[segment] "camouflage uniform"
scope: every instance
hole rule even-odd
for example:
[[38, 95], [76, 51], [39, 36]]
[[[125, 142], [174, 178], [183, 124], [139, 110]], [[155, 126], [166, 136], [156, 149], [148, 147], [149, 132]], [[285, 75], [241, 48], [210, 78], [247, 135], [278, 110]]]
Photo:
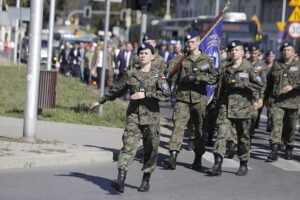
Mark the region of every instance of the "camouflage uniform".
[[[270, 77], [268, 81], [269, 93], [268, 95], [273, 99], [271, 106], [271, 125], [270, 144], [273, 145], [280, 144], [283, 130], [285, 135], [284, 140], [286, 146], [292, 149], [295, 141], [296, 124], [297, 124], [299, 104], [298, 102], [300, 98], [300, 64], [298, 61], [294, 61], [290, 64], [286, 64], [282, 61], [275, 62], [273, 67], [270, 73]], [[293, 89], [287, 93], [281, 95], [281, 90], [287, 85], [292, 85]]]
[[[259, 92], [255, 94], [257, 99], [261, 99], [264, 100], [264, 96], [266, 88], [267, 75], [268, 71], [267, 67], [264, 62], [257, 61], [253, 63], [252, 66], [255, 76], [260, 76], [263, 82], [264, 82], [264, 86], [262, 88]], [[259, 125], [256, 123], [259, 123], [259, 119], [258, 119], [260, 116], [263, 108], [261, 108], [257, 110], [254, 110], [253, 115], [250, 134], [251, 139], [253, 137], [255, 133], [255, 129], [256, 125]]]
[[[156, 52], [154, 55], [154, 59], [152, 61], [152, 66], [154, 66], [158, 68], [161, 72], [164, 72], [166, 69], [166, 64], [163, 58]], [[139, 67], [139, 59], [138, 55], [134, 55], [134, 57], [133, 55], [129, 62], [128, 69], [128, 70], [131, 69]]]
[[253, 102], [258, 99], [255, 99], [254, 94], [260, 91], [264, 84], [260, 77], [260, 76], [254, 74], [250, 64], [247, 60], [243, 59], [241, 64], [238, 68], [234, 69], [231, 64], [226, 67], [223, 72], [223, 78], [221, 87], [220, 102], [220, 109], [218, 118], [217, 122], [219, 129], [219, 134], [215, 143], [213, 153], [219, 155], [223, 158], [226, 150], [226, 140], [228, 139], [232, 129], [236, 129], [238, 148], [238, 156], [241, 161], [247, 161], [249, 157], [250, 139], [249, 133], [251, 124], [251, 119], [253, 115], [253, 109], [254, 111]]
[[[205, 153], [205, 140], [206, 138], [202, 131], [204, 118], [205, 114], [207, 101], [206, 100], [206, 84], [212, 85], [217, 83], [217, 79], [218, 73], [214, 70], [214, 66], [212, 62], [210, 57], [206, 54], [202, 53], [202, 54], [196, 56], [190, 55], [183, 61], [182, 65], [177, 72], [173, 75], [172, 80], [177, 85], [176, 96], [176, 101], [174, 109], [173, 119], [174, 127], [170, 140], [169, 145], [169, 150], [170, 152], [174, 151], [179, 152], [183, 140], [184, 128], [190, 118], [194, 122], [195, 128], [195, 154], [201, 155]], [[168, 70], [170, 72], [181, 57], [180, 55], [171, 60]], [[190, 83], [186, 83], [183, 81], [186, 76], [194, 74], [196, 77], [195, 81]]]
[[150, 71], [146, 73], [139, 70], [139, 68], [135, 68], [126, 72], [119, 82], [115, 85], [101, 98], [99, 102], [103, 103], [108, 100], [111, 101], [123, 95], [129, 89], [131, 95], [140, 91], [145, 91], [145, 99], [131, 100], [130, 101], [127, 111], [126, 125], [123, 136], [123, 147], [122, 147], [118, 162], [118, 168], [126, 172], [133, 161], [142, 135], [143, 140], [144, 150], [144, 164], [142, 170], [146, 173], [151, 173], [155, 168], [157, 164], [157, 158], [159, 143], [159, 139], [160, 135], [159, 126], [160, 117], [159, 112], [159, 101], [165, 101], [169, 100], [170, 93], [168, 85], [164, 77], [158, 69], [153, 66]]

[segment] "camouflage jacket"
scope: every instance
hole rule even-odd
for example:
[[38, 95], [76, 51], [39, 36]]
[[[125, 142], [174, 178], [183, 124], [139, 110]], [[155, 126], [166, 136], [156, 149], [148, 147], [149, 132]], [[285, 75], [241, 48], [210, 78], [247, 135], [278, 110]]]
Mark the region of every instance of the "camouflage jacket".
[[267, 84], [267, 79], [268, 69], [265, 63], [264, 62], [256, 61], [256, 62], [252, 64], [253, 72], [254, 70], [254, 74], [257, 78], [257, 76], [261, 77], [262, 81], [264, 82], [264, 86], [262, 88], [259, 92], [260, 93], [256, 93], [255, 96], [260, 99], [264, 99], [265, 92]]
[[224, 73], [222, 75], [220, 99], [221, 108], [220, 112], [227, 112], [227, 117], [235, 119], [248, 119], [252, 117], [254, 110], [253, 102], [257, 100], [258, 97], [255, 97], [254, 94], [259, 92], [264, 85], [264, 83], [258, 74], [257, 76], [252, 69], [251, 63], [244, 58], [241, 65], [235, 69], [231, 67], [233, 66], [231, 62], [225, 67], [223, 69], [220, 73]]
[[[294, 61], [290, 64], [284, 64], [282, 60], [275, 62], [269, 74], [267, 89], [267, 95], [271, 97], [274, 101], [273, 106], [278, 106], [283, 108], [292, 109], [298, 109], [299, 105], [300, 97], [300, 62], [296, 61]], [[290, 92], [283, 94], [281, 92], [282, 88], [283, 88], [288, 85], [290, 85], [294, 88]]]
[[131, 95], [137, 92], [145, 91], [145, 98], [138, 100], [130, 100], [130, 102], [127, 111], [127, 122], [137, 123], [141, 125], [154, 124], [159, 123], [159, 101], [169, 101], [170, 92], [169, 88], [164, 76], [162, 74], [157, 68], [151, 67], [150, 71], [147, 73], [140, 71], [140, 68], [135, 68], [126, 72], [118, 83], [113, 86], [98, 102], [103, 103], [107, 101], [111, 101], [121, 96], [129, 90]]
[[[172, 81], [177, 85], [176, 96], [176, 100], [191, 103], [197, 103], [201, 102], [206, 104], [206, 84], [213, 85], [217, 83], [218, 78], [218, 74], [215, 70], [212, 62], [210, 57], [207, 54], [203, 53], [197, 56], [190, 55], [185, 58], [178, 70], [172, 77]], [[167, 71], [170, 72], [180, 59], [182, 55], [178, 55], [170, 61]], [[189, 75], [195, 75], [197, 79], [193, 82], [188, 84], [182, 80]]]
[[[152, 66], [156, 66], [160, 71], [164, 72], [166, 68], [166, 64], [163, 58], [159, 55], [157, 54], [159, 53], [155, 53], [154, 55], [154, 59], [152, 61]], [[133, 55], [129, 62], [128, 69], [128, 70], [139, 67], [139, 59], [138, 55], [134, 55], [134, 57]]]

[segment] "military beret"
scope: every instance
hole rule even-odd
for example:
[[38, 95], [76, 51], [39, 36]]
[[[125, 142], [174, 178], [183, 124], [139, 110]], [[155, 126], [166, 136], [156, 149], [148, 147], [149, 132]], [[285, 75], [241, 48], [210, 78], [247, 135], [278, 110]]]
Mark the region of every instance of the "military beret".
[[273, 54], [274, 54], [276, 53], [272, 50], [268, 50], [266, 53], [266, 56]]
[[185, 37], [185, 41], [187, 41], [198, 36], [200, 36], [199, 32], [198, 32], [195, 30], [191, 30], [191, 31], [187, 33]]
[[285, 41], [280, 48], [280, 52], [281, 51], [286, 47], [290, 46], [294, 48], [296, 50], [295, 46], [290, 42], [286, 41]]
[[257, 43], [253, 43], [249, 45], [249, 51], [255, 51], [260, 49], [259, 46], [259, 44]]
[[148, 40], [155, 40], [155, 38], [149, 33], [145, 33], [142, 39], [143, 43], [144, 42]]
[[147, 43], [144, 43], [140, 45], [137, 51], [137, 52], [139, 56], [140, 51], [147, 49], [149, 49], [150, 50], [152, 54], [154, 54], [154, 50], [155, 51], [153, 46]]
[[235, 40], [231, 42], [227, 45], [228, 51], [229, 51], [233, 48], [237, 47], [238, 46], [243, 46], [242, 42], [238, 40]]

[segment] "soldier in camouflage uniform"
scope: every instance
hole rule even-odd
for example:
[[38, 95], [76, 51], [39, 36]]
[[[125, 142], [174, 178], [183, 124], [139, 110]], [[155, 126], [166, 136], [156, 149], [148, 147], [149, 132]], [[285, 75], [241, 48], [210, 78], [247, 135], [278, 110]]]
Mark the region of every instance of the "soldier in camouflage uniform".
[[[190, 53], [182, 63], [179, 69], [172, 75], [172, 80], [177, 85], [176, 96], [176, 100], [173, 117], [174, 128], [169, 143], [169, 147], [170, 157], [162, 161], [164, 166], [169, 169], [176, 169], [176, 159], [183, 141], [184, 128], [191, 117], [195, 127], [195, 158], [192, 167], [194, 169], [201, 169], [202, 166], [201, 161], [202, 156], [205, 152], [205, 141], [206, 137], [202, 131], [207, 102], [206, 97], [206, 84], [212, 85], [217, 83], [217, 76], [218, 76], [210, 57], [199, 49], [200, 40], [199, 33], [195, 31], [192, 31], [186, 35], [187, 45]], [[171, 71], [181, 57], [182, 56], [177, 56], [169, 63], [168, 72]]]
[[[266, 63], [265, 63], [267, 67], [267, 79], [268, 81], [269, 73], [273, 67], [275, 60], [276, 62], [276, 55], [274, 51], [272, 50], [268, 50], [266, 54]], [[267, 116], [268, 118], [266, 131], [269, 132], [270, 132], [271, 128], [271, 114], [269, 106], [271, 101], [271, 98], [265, 95], [264, 104], [267, 108]], [[265, 93], [267, 93], [267, 89], [266, 87]]]
[[[156, 67], [163, 72], [166, 70], [166, 64], [163, 58], [159, 55], [157, 50], [156, 49], [153, 60], [152, 61], [152, 65]], [[155, 48], [156, 46], [156, 41], [152, 35], [146, 33], [143, 37], [142, 41], [151, 45]], [[129, 64], [128, 69], [130, 69], [134, 68], [139, 67], [139, 60], [138, 55], [134, 55], [130, 60]]]
[[290, 42], [285, 42], [280, 50], [282, 55], [282, 59], [274, 63], [274, 65], [270, 72], [270, 76], [268, 80], [268, 96], [272, 97], [271, 112], [271, 131], [270, 138], [271, 152], [268, 157], [268, 160], [273, 161], [277, 160], [278, 156], [278, 146], [280, 143], [282, 138], [282, 134], [284, 134], [285, 151], [285, 155], [288, 160], [292, 159], [292, 152], [294, 145], [295, 140], [296, 126], [298, 118], [299, 103], [298, 102], [300, 98], [300, 65], [299, 61], [294, 60], [296, 53], [295, 47]]
[[124, 192], [124, 183], [128, 169], [134, 158], [139, 144], [140, 138], [142, 137], [144, 149], [143, 167], [142, 170], [144, 173], [141, 185], [138, 190], [144, 192], [149, 191], [149, 179], [157, 164], [157, 159], [160, 133], [159, 126], [160, 118], [158, 101], [165, 101], [169, 100], [170, 92], [166, 79], [159, 69], [151, 64], [151, 60], [153, 57], [154, 49], [151, 45], [144, 43], [138, 48], [138, 53], [140, 60], [140, 67], [131, 69], [127, 71], [117, 84], [112, 87], [100, 100], [91, 106], [91, 110], [107, 101], [111, 101], [123, 95], [128, 90], [130, 90], [130, 101], [127, 111], [126, 124], [123, 136], [123, 146], [118, 161], [118, 179], [112, 181], [112, 186], [119, 192]]
[[[209, 136], [208, 137], [212, 139], [213, 135], [214, 128], [217, 127], [218, 130], [217, 118], [219, 113], [221, 96], [220, 98], [220, 90], [223, 88], [218, 88], [222, 85], [220, 83], [218, 86], [214, 95], [215, 102], [215, 108], [213, 113], [208, 114], [212, 116], [209, 118], [206, 117], [207, 122], [208, 132]], [[227, 157], [228, 158], [232, 159], [234, 157], [237, 141], [236, 130], [234, 129], [230, 129], [232, 130], [227, 130], [231, 133], [229, 135], [228, 133], [227, 144], [227, 149], [226, 153]], [[231, 47], [229, 43], [226, 49], [227, 49], [227, 59], [223, 59], [220, 64], [220, 66], [218, 70], [220, 72], [224, 71], [225, 68], [232, 64], [232, 62], [230, 52], [228, 49]], [[219, 84], [221, 81], [223, 80], [219, 80]], [[222, 78], [221, 76], [220, 79]]]
[[254, 93], [260, 91], [261, 87], [263, 87], [263, 82], [260, 76], [254, 74], [250, 63], [245, 59], [243, 59], [243, 55], [244, 51], [242, 43], [239, 41], [234, 41], [230, 43], [229, 49], [231, 54], [232, 62], [230, 65], [226, 66], [222, 72], [221, 92], [224, 92], [220, 94], [220, 109], [217, 123], [219, 127], [219, 134], [215, 143], [213, 151], [215, 158], [214, 166], [208, 170], [208, 174], [214, 176], [220, 176], [222, 172], [221, 169], [223, 159], [226, 149], [226, 142], [232, 129], [236, 129], [238, 149], [237, 153], [240, 160], [240, 168], [236, 174], [241, 176], [246, 175], [248, 171], [247, 164], [249, 158], [250, 138], [249, 134], [252, 116], [254, 107], [258, 105], [254, 96]]
[[252, 65], [253, 70], [255, 75], [257, 76], [257, 75], [261, 77], [263, 82], [264, 82], [264, 88], [263, 86], [260, 92], [256, 94], [258, 99], [259, 105], [259, 106], [258, 110], [255, 110], [253, 114], [252, 122], [251, 126], [250, 137], [252, 139], [255, 133], [255, 128], [258, 128], [260, 115], [261, 115], [264, 97], [265, 89], [266, 88], [267, 68], [265, 64], [266, 63], [261, 62], [258, 58], [261, 53], [259, 47], [260, 46], [256, 43], [254, 43], [249, 45], [249, 49], [250, 53], [249, 61]]

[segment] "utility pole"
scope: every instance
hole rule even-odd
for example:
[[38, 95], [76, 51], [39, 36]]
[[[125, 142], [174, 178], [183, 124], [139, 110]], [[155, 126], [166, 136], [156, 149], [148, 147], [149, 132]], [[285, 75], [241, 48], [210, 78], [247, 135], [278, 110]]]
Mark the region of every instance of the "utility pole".
[[3, 1], [4, 0], [0, 0], [0, 11], [2, 11]]
[[167, 0], [166, 5], [166, 15], [165, 13], [164, 19], [171, 19], [170, 10], [170, 0]]
[[282, 17], [281, 21], [284, 22], [285, 22], [286, 8], [286, 0], [283, 0], [282, 13]]
[[27, 81], [26, 88], [25, 107], [24, 116], [23, 137], [25, 140], [34, 141], [36, 138], [35, 134], [36, 130], [37, 113], [38, 95], [39, 84], [40, 64], [41, 35], [43, 16], [43, 6], [44, 0], [31, 0], [30, 28], [29, 51], [29, 57], [27, 69]]
[[48, 48], [48, 55], [47, 66], [47, 70], [49, 71], [51, 70], [52, 58], [53, 42], [53, 32], [54, 28], [55, 12], [55, 0], [50, 0], [50, 9], [49, 26], [49, 31]]
[[142, 38], [145, 33], [146, 33], [147, 29], [147, 5], [143, 5], [141, 10], [142, 14], [142, 19], [141, 30], [140, 34], [141, 32], [140, 39], [140, 43], [142, 43]]
[[[101, 77], [100, 90], [100, 97], [102, 97], [104, 96], [105, 84], [105, 70], [107, 63], [107, 47], [108, 39], [109, 23], [110, 11], [110, 7], [111, 3], [110, 0], [107, 0], [105, 1], [106, 5], [105, 22], [104, 45], [103, 52], [102, 69]], [[100, 116], [103, 115], [103, 107], [101, 104], [99, 107], [99, 114]]]
[[215, 12], [215, 16], [218, 16], [219, 12], [219, 6], [220, 8], [219, 4], [220, 6], [220, 0], [216, 0], [216, 5]]
[[[16, 20], [15, 33], [15, 40], [14, 53], [14, 57], [13, 59], [14, 63], [17, 63], [17, 57], [19, 38], [19, 19]], [[20, 8], [20, 0], [17, 0], [16, 5], [17, 8]], [[20, 9], [19, 12], [20, 14]]]

